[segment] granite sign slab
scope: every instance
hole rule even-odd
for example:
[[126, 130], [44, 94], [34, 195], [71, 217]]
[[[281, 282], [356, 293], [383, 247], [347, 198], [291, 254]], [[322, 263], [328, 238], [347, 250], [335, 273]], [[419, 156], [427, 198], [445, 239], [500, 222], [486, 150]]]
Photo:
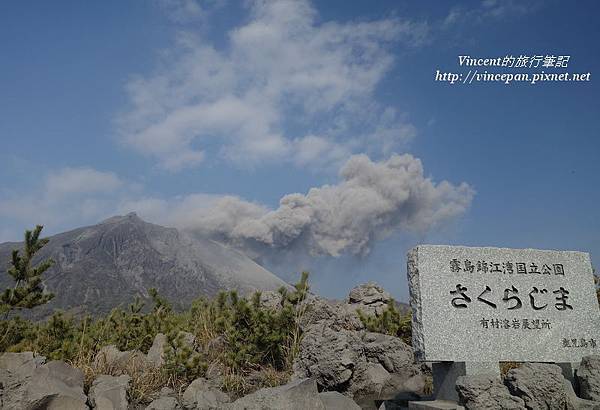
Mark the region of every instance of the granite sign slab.
[[585, 355], [600, 354], [600, 315], [589, 254], [582, 252], [494, 248], [421, 245], [408, 253], [408, 276], [412, 311], [413, 345], [417, 359], [425, 361], [486, 362], [507, 361], [560, 362], [577, 362]]

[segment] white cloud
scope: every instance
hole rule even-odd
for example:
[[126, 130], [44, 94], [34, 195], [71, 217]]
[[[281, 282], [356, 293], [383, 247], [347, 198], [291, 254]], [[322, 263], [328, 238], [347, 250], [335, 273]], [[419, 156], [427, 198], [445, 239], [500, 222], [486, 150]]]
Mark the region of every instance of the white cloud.
[[135, 184], [124, 181], [114, 173], [101, 171], [88, 167], [66, 167], [48, 173], [41, 181], [41, 185], [36, 189], [31, 189], [26, 192], [8, 192], [0, 193], [0, 220], [4, 228], [3, 238], [8, 240], [11, 235], [13, 240], [19, 240], [23, 231], [22, 227], [29, 229], [39, 223], [46, 227], [46, 232], [95, 222], [108, 216], [114, 211], [116, 199], [124, 195], [138, 192], [139, 187]]
[[177, 22], [187, 22], [202, 18], [204, 16], [204, 12], [199, 3], [194, 0], [160, 0], [159, 3], [167, 12], [172, 19]]
[[17, 232], [16, 234], [13, 230], [9, 229], [3, 228], [1, 229], [0, 230], [0, 243], [21, 240], [21, 238]]
[[[206, 158], [219, 158], [246, 166], [272, 161], [281, 162], [289, 161], [299, 165], [307, 164], [307, 144], [315, 145], [315, 135], [333, 151], [345, 157], [364, 148], [379, 146], [382, 152], [398, 145], [408, 138], [402, 130], [411, 127], [400, 114], [377, 103], [374, 94], [377, 86], [393, 63], [390, 45], [400, 42], [410, 45], [420, 45], [427, 41], [428, 29], [427, 24], [393, 19], [387, 19], [369, 22], [319, 23], [317, 13], [307, 1], [256, 1], [250, 2], [249, 21], [229, 31], [227, 47], [217, 49], [193, 33], [181, 34], [174, 49], [166, 56], [162, 66], [153, 75], [136, 77], [127, 86], [132, 108], [120, 116], [117, 122], [122, 140], [135, 150], [156, 159], [163, 168], [174, 171], [199, 164]], [[375, 137], [385, 135], [383, 142]]]
[[293, 141], [293, 159], [296, 164], [300, 166], [308, 166], [320, 168], [334, 169], [338, 169], [341, 164], [351, 155], [351, 142], [344, 144], [337, 144], [323, 137], [312, 135], [308, 135]]
[[167, 15], [173, 22], [182, 24], [198, 22], [203, 22], [207, 19], [209, 12], [224, 5], [225, 0], [157, 0], [160, 7], [165, 11]]
[[543, 0], [533, 0], [526, 2], [515, 0], [482, 0], [478, 6], [470, 8], [462, 6], [456, 6], [451, 9], [442, 23], [442, 28], [449, 28], [459, 24], [469, 22], [482, 23], [488, 20], [494, 20], [503, 19], [509, 17], [526, 15], [534, 12], [540, 9], [543, 4]]
[[485, 17], [501, 18], [512, 15], [523, 15], [528, 14], [538, 9], [541, 5], [541, 1], [524, 2], [516, 0], [483, 0], [480, 8], [482, 16]]
[[61, 198], [67, 195], [112, 192], [121, 187], [123, 183], [113, 172], [102, 172], [88, 167], [78, 168], [73, 168], [67, 167], [55, 172], [51, 173], [46, 177], [45, 186], [46, 198], [52, 200]]

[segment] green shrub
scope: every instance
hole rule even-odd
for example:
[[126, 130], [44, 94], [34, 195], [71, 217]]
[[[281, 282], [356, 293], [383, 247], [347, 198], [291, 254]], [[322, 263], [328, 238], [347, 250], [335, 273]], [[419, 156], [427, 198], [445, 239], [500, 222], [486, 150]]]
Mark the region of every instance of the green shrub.
[[260, 293], [255, 293], [251, 300], [238, 297], [236, 292], [231, 292], [227, 303], [224, 307], [217, 322], [228, 346], [226, 353], [223, 358], [226, 365], [235, 370], [249, 367], [254, 364], [268, 364], [277, 369], [284, 369], [287, 362], [285, 347], [290, 336], [290, 332], [294, 327], [294, 313], [292, 305], [286, 302], [280, 310], [272, 310], [261, 307], [260, 302]]
[[24, 241], [23, 250], [13, 249], [11, 257], [10, 266], [7, 272], [15, 282], [14, 286], [10, 286], [0, 294], [0, 312], [4, 314], [4, 319], [8, 318], [11, 312], [23, 309], [31, 309], [37, 306], [43, 305], [52, 299], [54, 295], [44, 291], [42, 284], [42, 274], [50, 268], [54, 263], [53, 259], [48, 259], [41, 262], [35, 267], [31, 266], [34, 255], [44, 246], [49, 242], [48, 238], [40, 238], [40, 236], [43, 226], [37, 225], [33, 231], [26, 230], [24, 236]]
[[28, 320], [22, 319], [19, 317], [15, 317], [8, 320], [4, 320], [0, 321], [0, 351], [23, 351], [27, 350], [20, 347], [21, 343], [25, 340], [30, 340], [35, 338], [37, 325]]
[[409, 312], [403, 315], [396, 306], [394, 301], [390, 300], [387, 306], [380, 315], [367, 315], [358, 309], [358, 314], [360, 319], [368, 331], [381, 333], [401, 338], [406, 343], [410, 345], [412, 342], [411, 312]]
[[196, 350], [185, 341], [185, 334], [181, 331], [177, 333], [171, 331], [167, 337], [168, 343], [165, 349], [165, 364], [163, 368], [169, 375], [175, 378], [190, 381], [205, 375], [208, 365], [205, 355]]

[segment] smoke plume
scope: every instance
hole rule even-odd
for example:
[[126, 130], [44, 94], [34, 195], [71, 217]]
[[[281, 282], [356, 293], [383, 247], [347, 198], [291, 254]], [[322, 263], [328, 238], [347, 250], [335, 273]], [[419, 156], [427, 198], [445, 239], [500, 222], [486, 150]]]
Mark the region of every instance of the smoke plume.
[[261, 205], [249, 202], [234, 196], [208, 197], [204, 195], [188, 197], [168, 209], [170, 224], [231, 244], [256, 256], [264, 254], [269, 250], [301, 250], [313, 255], [338, 256], [345, 253], [364, 256], [368, 254], [376, 242], [398, 233], [424, 233], [460, 216], [468, 209], [474, 194], [473, 189], [467, 184], [454, 185], [445, 181], [437, 183], [426, 177], [420, 160], [408, 154], [392, 156], [385, 161], [375, 162], [365, 155], [352, 156], [340, 170], [340, 183], [333, 185], [326, 185], [310, 189], [307, 194], [293, 193], [281, 198], [278, 209], [269, 209]]

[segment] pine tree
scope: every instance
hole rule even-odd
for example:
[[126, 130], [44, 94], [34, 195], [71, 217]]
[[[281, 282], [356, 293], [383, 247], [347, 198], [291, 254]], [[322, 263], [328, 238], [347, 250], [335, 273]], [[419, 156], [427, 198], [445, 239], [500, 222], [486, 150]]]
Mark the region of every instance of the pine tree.
[[45, 304], [55, 296], [51, 293], [45, 292], [42, 283], [42, 274], [46, 271], [53, 265], [54, 261], [51, 258], [41, 262], [36, 266], [32, 268], [32, 261], [34, 256], [42, 247], [48, 243], [49, 239], [39, 237], [44, 226], [39, 225], [32, 231], [26, 229], [23, 254], [17, 249], [13, 250], [10, 265], [8, 272], [13, 278], [15, 282], [14, 287], [5, 289], [0, 296], [0, 312], [5, 313], [5, 320], [11, 311], [19, 309], [31, 309], [37, 306]]

